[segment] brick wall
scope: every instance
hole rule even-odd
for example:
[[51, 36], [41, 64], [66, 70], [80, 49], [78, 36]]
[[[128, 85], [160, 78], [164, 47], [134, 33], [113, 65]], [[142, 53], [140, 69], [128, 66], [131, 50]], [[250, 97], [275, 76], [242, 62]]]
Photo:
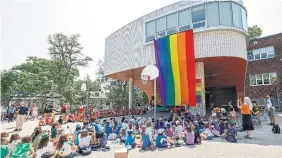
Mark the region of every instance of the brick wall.
[[[270, 93], [271, 94], [276, 95], [277, 91], [281, 91], [279, 92], [282, 93], [282, 33], [274, 35], [273, 35], [266, 37], [261, 38], [251, 41], [250, 41], [249, 45], [248, 50], [253, 50], [259, 48], [267, 47], [270, 46], [274, 46], [275, 57], [274, 58], [266, 59], [251, 61], [248, 62], [246, 78], [245, 85], [245, 90], [246, 96], [248, 96], [251, 98], [262, 98], [266, 96], [266, 95]], [[272, 85], [268, 85], [250, 86], [249, 75], [252, 74], [257, 74], [268, 73], [271, 72], [276, 72], [277, 74], [278, 84]]]

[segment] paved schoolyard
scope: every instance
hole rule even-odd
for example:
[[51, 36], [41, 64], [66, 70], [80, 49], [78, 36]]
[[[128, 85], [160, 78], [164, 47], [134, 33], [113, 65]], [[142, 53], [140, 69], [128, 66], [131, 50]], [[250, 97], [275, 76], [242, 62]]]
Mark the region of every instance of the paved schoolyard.
[[[202, 145], [190, 146], [186, 146], [175, 148], [153, 151], [141, 151], [138, 149], [131, 150], [129, 153], [129, 158], [182, 158], [186, 157], [197, 158], [248, 158], [278, 158], [282, 156], [282, 134], [278, 135], [271, 132], [271, 126], [267, 125], [268, 122], [263, 122], [263, 127], [259, 129], [257, 127], [253, 132], [253, 139], [244, 139], [245, 132], [239, 132], [238, 137], [239, 139], [237, 143], [229, 143], [224, 140], [219, 138], [208, 141], [203, 141]], [[114, 158], [114, 150], [124, 147], [121, 145], [113, 144], [109, 143], [111, 147], [111, 150], [106, 152], [98, 151], [94, 152], [90, 155], [85, 157]], [[24, 123], [23, 131], [19, 132], [20, 135], [30, 135], [35, 127], [37, 126], [38, 121], [29, 121]], [[1, 123], [1, 131], [7, 131], [12, 133], [15, 127], [15, 122], [10, 123]], [[64, 125], [65, 131], [68, 131], [67, 127], [68, 125], [72, 132], [75, 127], [76, 123], [71, 123]], [[282, 117], [281, 113], [276, 116], [277, 122], [279, 124], [282, 126]], [[158, 113], [158, 116], [167, 116], [169, 113]], [[46, 129], [50, 129], [50, 125], [43, 128]], [[152, 115], [149, 112], [146, 117]]]

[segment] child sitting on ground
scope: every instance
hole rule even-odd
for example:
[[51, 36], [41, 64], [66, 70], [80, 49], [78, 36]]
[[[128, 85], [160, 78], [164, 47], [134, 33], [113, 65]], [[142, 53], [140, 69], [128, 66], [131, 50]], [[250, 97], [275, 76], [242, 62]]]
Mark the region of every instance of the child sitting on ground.
[[87, 129], [83, 129], [81, 132], [79, 139], [78, 149], [79, 153], [85, 153], [90, 154], [91, 150], [90, 145], [92, 141], [91, 136], [90, 136], [88, 131]]
[[132, 130], [128, 130], [127, 133], [127, 137], [125, 143], [125, 147], [126, 145], [127, 149], [131, 149], [135, 148], [136, 144], [135, 142], [135, 138], [132, 136], [133, 132]]
[[11, 135], [9, 143], [9, 147], [11, 154], [15, 149], [16, 147], [21, 141], [18, 133], [15, 133]]
[[51, 125], [53, 122], [53, 118], [51, 117], [49, 117], [51, 116], [47, 114], [45, 121], [46, 125]]
[[72, 141], [68, 139], [68, 135], [64, 134], [62, 135], [61, 135], [59, 139], [57, 144], [56, 149], [57, 150], [59, 151], [59, 156], [64, 157], [73, 157], [74, 154], [76, 150], [76, 148]]
[[141, 126], [141, 140], [140, 145], [142, 150], [146, 150], [148, 149], [155, 150], [155, 148], [152, 143], [152, 140], [150, 138], [151, 136], [146, 133], [146, 126], [142, 125], [144, 126]]
[[10, 150], [8, 145], [8, 141], [9, 135], [7, 132], [2, 132], [1, 135], [1, 147], [0, 145], [1, 151], [1, 158], [8, 158], [9, 156]]
[[188, 145], [193, 145], [195, 140], [195, 134], [192, 126], [194, 125], [188, 125], [186, 129], [187, 130], [186, 133], [186, 139], [185, 143]]
[[167, 124], [166, 133], [167, 136], [171, 138], [173, 138], [173, 131], [170, 124]]
[[75, 145], [78, 145], [79, 143], [79, 135], [81, 132], [81, 127], [78, 123], [76, 126], [76, 128], [74, 132], [74, 136], [75, 140], [74, 141]]
[[57, 153], [57, 152], [54, 147], [53, 144], [54, 143], [49, 142], [49, 135], [45, 133], [43, 133], [41, 137], [41, 139], [38, 145], [38, 147], [36, 153], [36, 158], [40, 158], [44, 156], [43, 155], [47, 157], [48, 154], [48, 157], [56, 157]]
[[46, 124], [43, 118], [41, 117], [39, 121], [39, 126], [45, 126]]
[[33, 139], [29, 136], [24, 136], [21, 141], [21, 143], [17, 145], [15, 149], [11, 155], [10, 158], [31, 158], [35, 155], [34, 152], [33, 146], [31, 142], [32, 140]]
[[156, 140], [156, 146], [159, 148], [165, 148], [169, 146], [169, 145], [173, 145], [174, 144], [172, 140], [169, 138], [168, 138], [164, 135], [164, 131], [166, 131], [162, 128], [158, 130], [158, 137], [157, 135], [155, 142]]

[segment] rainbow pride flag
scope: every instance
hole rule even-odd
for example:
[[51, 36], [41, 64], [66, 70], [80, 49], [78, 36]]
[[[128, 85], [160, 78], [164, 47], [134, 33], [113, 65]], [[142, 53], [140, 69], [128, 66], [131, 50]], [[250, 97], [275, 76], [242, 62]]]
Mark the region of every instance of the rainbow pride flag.
[[193, 30], [188, 30], [188, 31], [160, 38], [154, 41], [155, 53], [156, 64], [160, 71], [160, 75], [157, 80], [160, 93], [161, 99], [164, 105], [179, 105], [188, 104], [191, 106], [196, 106], [196, 92], [195, 88], [196, 84], [195, 75], [195, 68], [194, 45], [194, 39]]

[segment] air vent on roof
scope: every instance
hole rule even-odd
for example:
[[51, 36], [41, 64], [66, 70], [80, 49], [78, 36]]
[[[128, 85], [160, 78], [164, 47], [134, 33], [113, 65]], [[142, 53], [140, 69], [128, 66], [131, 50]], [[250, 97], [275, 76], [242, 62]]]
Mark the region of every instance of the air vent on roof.
[[257, 41], [254, 41], [253, 44], [257, 44]]

